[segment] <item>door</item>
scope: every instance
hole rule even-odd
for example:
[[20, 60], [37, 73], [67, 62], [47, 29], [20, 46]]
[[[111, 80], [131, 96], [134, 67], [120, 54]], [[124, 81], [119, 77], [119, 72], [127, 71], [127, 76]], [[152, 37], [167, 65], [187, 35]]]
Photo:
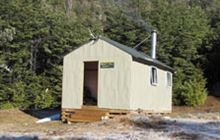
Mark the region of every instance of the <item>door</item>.
[[95, 105], [95, 106], [97, 105], [98, 87], [98, 61], [94, 61], [96, 62], [84, 62], [84, 82], [83, 99], [83, 105]]

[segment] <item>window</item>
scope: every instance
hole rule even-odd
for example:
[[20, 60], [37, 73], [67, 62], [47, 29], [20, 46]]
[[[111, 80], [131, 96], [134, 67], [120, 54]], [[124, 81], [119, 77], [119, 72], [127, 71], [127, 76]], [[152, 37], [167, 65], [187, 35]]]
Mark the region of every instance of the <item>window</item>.
[[157, 69], [154, 67], [152, 67], [151, 70], [151, 84], [153, 85], [157, 85], [158, 82], [157, 77]]
[[172, 74], [169, 72], [167, 72], [167, 80], [166, 78], [167, 82], [167, 86], [172, 86]]

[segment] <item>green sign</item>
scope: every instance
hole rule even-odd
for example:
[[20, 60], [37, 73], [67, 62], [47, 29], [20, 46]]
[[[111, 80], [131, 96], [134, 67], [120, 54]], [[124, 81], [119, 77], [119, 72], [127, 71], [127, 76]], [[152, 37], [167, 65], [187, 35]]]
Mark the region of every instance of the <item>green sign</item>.
[[114, 68], [114, 62], [101, 62], [100, 64], [100, 68]]

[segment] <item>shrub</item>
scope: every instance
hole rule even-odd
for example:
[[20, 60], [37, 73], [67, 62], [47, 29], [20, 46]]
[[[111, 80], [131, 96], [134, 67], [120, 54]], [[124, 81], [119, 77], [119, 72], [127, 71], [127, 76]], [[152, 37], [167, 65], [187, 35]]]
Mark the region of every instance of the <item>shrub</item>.
[[15, 107], [11, 104], [13, 103], [7, 102], [6, 103], [0, 104], [0, 109], [10, 109]]
[[175, 69], [174, 81], [173, 92], [173, 103], [176, 105], [184, 105], [193, 106], [200, 105], [204, 104], [207, 96], [206, 83], [206, 79], [204, 78], [202, 70], [191, 63], [183, 59], [177, 58], [179, 59], [176, 59], [174, 70]]
[[205, 88], [205, 82], [206, 84], [205, 80], [202, 79], [199, 81], [195, 79], [193, 80], [191, 80], [187, 82], [185, 82], [182, 88], [182, 93], [181, 95], [183, 99], [184, 104], [190, 106], [192, 106], [201, 105], [205, 103], [207, 96], [207, 92]]
[[45, 89], [47, 90], [43, 91], [38, 95], [37, 96], [34, 101], [35, 107], [36, 108], [44, 109], [45, 108], [49, 108], [52, 104], [54, 100], [52, 96], [51, 97], [51, 93], [49, 89]]
[[[10, 85], [7, 89], [5, 94], [7, 94], [9, 99], [12, 102], [10, 103], [13, 107], [26, 108], [27, 106], [26, 102], [25, 87], [25, 83], [21, 81], [18, 81]], [[7, 101], [6, 104], [7, 106]]]
[[52, 94], [50, 88], [49, 88], [50, 86], [47, 80], [42, 76], [38, 76], [34, 75], [36, 76], [28, 77], [29, 84], [26, 85], [26, 95], [28, 98], [29, 103], [29, 108], [38, 109], [42, 109], [51, 107], [54, 102], [54, 97], [53, 99]]

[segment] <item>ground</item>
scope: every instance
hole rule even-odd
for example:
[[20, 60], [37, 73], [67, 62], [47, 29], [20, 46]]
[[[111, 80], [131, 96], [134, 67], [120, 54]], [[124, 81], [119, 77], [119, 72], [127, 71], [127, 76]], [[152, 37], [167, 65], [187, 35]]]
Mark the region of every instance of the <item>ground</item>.
[[7, 140], [19, 139], [22, 140], [31, 139], [35, 140], [40, 139], [116, 139], [137, 139], [137, 140], [141, 139], [152, 140], [150, 139], [161, 140], [176, 140], [180, 139], [191, 140], [207, 140], [211, 139], [215, 140], [220, 139], [220, 99], [213, 97], [209, 97], [205, 105], [198, 107], [174, 107], [173, 113], [164, 115], [156, 114], [152, 115], [141, 113], [133, 112], [125, 116], [120, 116], [110, 120], [104, 120], [99, 122], [89, 123], [82, 123], [64, 124], [59, 121], [54, 121], [46, 123], [40, 124], [36, 124], [36, 121], [40, 118], [56, 113], [57, 113], [57, 110], [31, 111], [22, 111], [17, 109], [5, 110], [0, 110], [0, 139]]

